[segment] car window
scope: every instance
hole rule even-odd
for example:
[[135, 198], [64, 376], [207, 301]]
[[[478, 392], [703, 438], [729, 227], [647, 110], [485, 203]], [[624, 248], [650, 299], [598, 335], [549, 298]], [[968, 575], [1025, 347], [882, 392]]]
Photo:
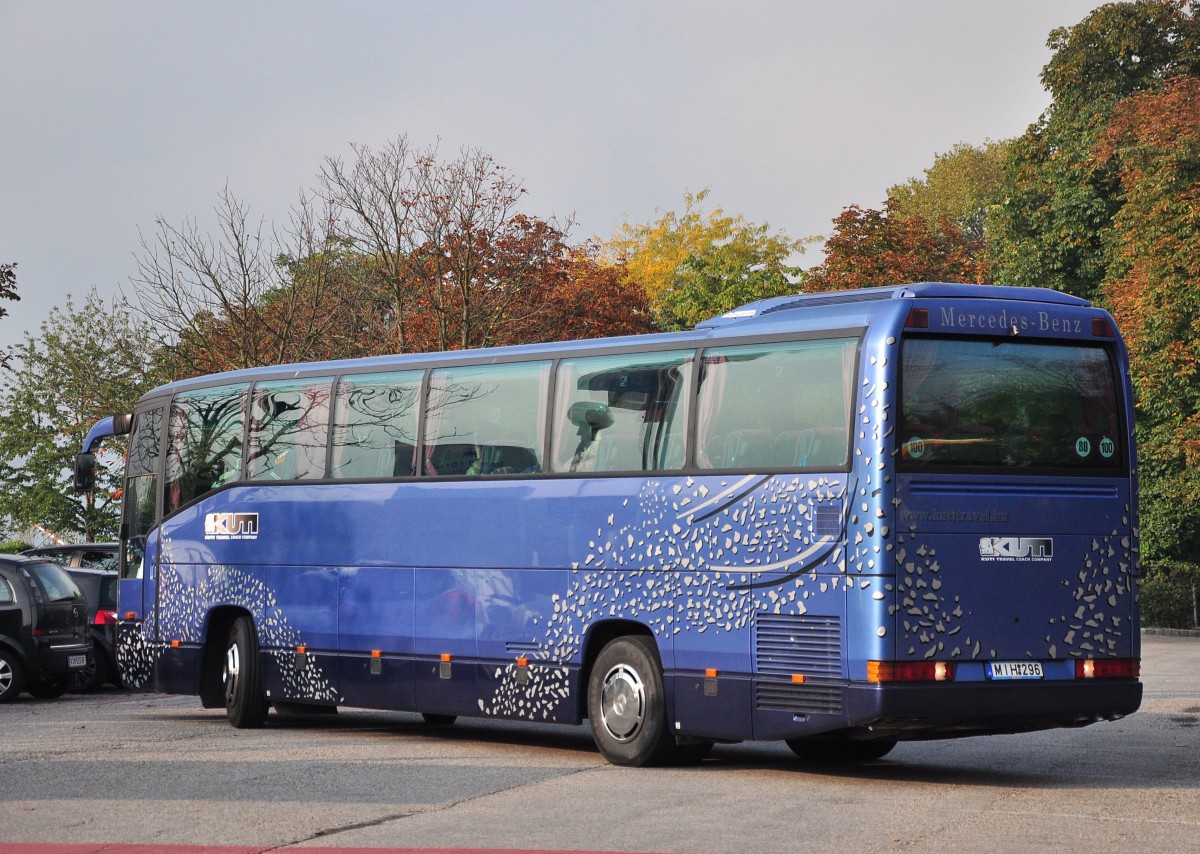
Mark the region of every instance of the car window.
[[15, 602], [15, 596], [12, 588], [7, 579], [0, 577], [0, 604], [11, 604]]
[[28, 564], [23, 567], [27, 574], [34, 580], [35, 584], [50, 602], [68, 601], [73, 599], [82, 598], [82, 593], [74, 582], [63, 569], [52, 563], [40, 562]]
[[112, 549], [97, 549], [85, 550], [81, 552], [80, 561], [80, 565], [86, 567], [92, 567], [104, 569], [116, 569], [117, 565], [117, 552], [115, 548]]

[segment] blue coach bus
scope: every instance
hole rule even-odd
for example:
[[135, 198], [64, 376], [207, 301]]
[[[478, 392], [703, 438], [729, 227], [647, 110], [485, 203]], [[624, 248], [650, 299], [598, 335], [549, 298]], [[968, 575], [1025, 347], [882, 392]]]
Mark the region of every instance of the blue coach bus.
[[1138, 541], [1132, 407], [1126, 351], [1109, 315], [1083, 300], [1044, 289], [924, 283], [905, 286], [786, 297], [751, 304], [682, 333], [293, 365], [225, 373], [168, 384], [145, 394], [132, 415], [107, 418], [92, 429], [77, 465], [78, 486], [88, 487], [94, 445], [107, 434], [130, 433], [124, 477], [118, 659], [125, 683], [199, 697], [238, 727], [261, 727], [269, 715], [329, 711], [341, 705], [418, 712], [435, 725], [470, 716], [590, 725], [601, 754], [623, 766], [697, 761], [717, 742], [783, 739], [802, 758], [874, 759], [904, 740], [1021, 732], [1117, 719], [1139, 707]]

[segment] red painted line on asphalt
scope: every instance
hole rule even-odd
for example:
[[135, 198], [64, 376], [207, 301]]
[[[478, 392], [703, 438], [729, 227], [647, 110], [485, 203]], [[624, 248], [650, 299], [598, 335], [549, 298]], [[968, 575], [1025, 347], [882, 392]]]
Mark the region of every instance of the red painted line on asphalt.
[[607, 852], [549, 849], [444, 848], [410, 848], [364, 847], [347, 848], [313, 847], [175, 845], [108, 843], [26, 843], [0, 842], [0, 854], [263, 854], [280, 851], [296, 854], [631, 854], [631, 852]]

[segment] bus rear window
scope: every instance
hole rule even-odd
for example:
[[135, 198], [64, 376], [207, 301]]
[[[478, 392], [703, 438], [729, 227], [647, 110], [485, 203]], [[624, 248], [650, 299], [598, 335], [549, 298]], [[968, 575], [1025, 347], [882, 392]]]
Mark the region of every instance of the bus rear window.
[[903, 401], [900, 456], [904, 468], [954, 468], [1120, 470], [1125, 466], [1114, 368], [1107, 351], [1101, 347], [1005, 340], [909, 338], [903, 344], [901, 393]]

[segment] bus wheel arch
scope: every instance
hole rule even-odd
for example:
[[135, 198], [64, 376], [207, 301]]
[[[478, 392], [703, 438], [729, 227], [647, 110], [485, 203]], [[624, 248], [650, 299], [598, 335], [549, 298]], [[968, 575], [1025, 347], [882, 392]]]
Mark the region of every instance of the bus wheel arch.
[[214, 609], [208, 616], [205, 634], [206, 641], [202, 658], [199, 692], [203, 708], [221, 708], [225, 706], [224, 685], [224, 673], [227, 644], [234, 622], [241, 617], [252, 618], [247, 609], [231, 606], [224, 606]]
[[609, 641], [598, 654], [587, 678], [587, 705], [594, 739], [602, 755], [613, 764], [637, 767], [669, 764], [676, 754], [676, 741], [668, 723], [663, 670], [653, 635], [639, 633], [619, 636]]

